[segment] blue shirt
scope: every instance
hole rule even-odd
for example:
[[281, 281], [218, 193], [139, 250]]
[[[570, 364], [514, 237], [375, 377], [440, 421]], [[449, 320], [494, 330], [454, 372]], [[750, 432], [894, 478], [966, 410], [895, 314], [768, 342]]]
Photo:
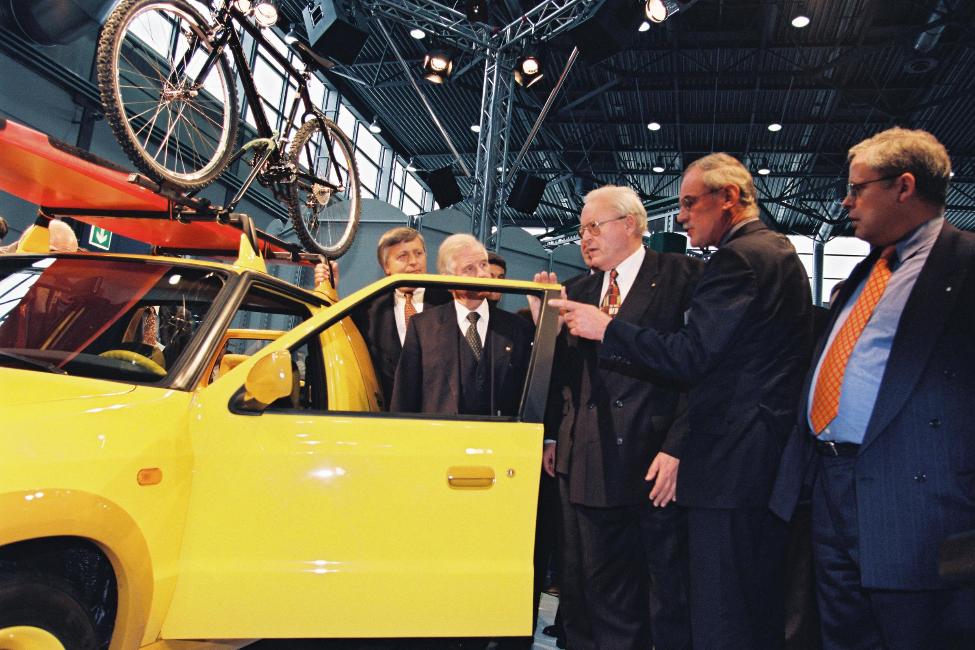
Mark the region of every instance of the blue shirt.
[[[917, 279], [944, 224], [944, 217], [938, 217], [924, 223], [896, 243], [896, 263], [884, 292], [856, 344], [847, 363], [841, 388], [838, 414], [818, 438], [829, 441], [860, 444], [863, 439], [875, 405], [893, 341], [903, 310]], [[810, 385], [806, 414], [811, 432], [812, 428], [810, 416], [815, 388], [822, 363], [835, 337], [850, 314], [866, 282], [868, 273], [850, 296], [838, 315], [817, 365]]]

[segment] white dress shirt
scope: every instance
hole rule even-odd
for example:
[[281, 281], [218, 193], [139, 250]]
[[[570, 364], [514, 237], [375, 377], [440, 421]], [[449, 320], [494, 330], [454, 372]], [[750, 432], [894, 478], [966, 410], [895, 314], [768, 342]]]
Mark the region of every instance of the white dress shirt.
[[[632, 287], [645, 258], [646, 251], [642, 245], [637, 250], [618, 264], [615, 268], [617, 272], [617, 282], [620, 292], [620, 306], [624, 302], [629, 291]], [[610, 271], [605, 271], [600, 296], [600, 301], [597, 306], [602, 305], [604, 301], [609, 288], [610, 280]]]
[[[488, 327], [489, 313], [489, 305], [487, 300], [482, 300], [480, 304], [474, 311], [481, 315], [476, 327], [481, 341], [482, 349], [485, 344]], [[462, 337], [465, 337], [471, 322], [467, 318], [468, 314], [472, 311], [455, 299], [454, 304], [456, 311], [458, 325], [460, 329]]]
[[[406, 330], [405, 307], [406, 299], [401, 289], [394, 290], [394, 317], [401, 345], [405, 343]], [[423, 296], [425, 291], [424, 288], [416, 288], [413, 292], [412, 301], [417, 313], [421, 313], [424, 308]]]

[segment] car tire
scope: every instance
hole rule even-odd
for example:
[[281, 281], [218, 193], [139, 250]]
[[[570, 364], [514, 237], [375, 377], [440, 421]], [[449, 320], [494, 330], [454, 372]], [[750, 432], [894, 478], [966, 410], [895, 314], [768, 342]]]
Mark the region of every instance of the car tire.
[[95, 628], [87, 610], [74, 588], [62, 579], [40, 573], [16, 571], [11, 573], [0, 574], [0, 644], [4, 643], [4, 637], [19, 634], [26, 644], [12, 647], [47, 647], [58, 648], [57, 643], [42, 641], [50, 635], [66, 650], [97, 650], [98, 644]]

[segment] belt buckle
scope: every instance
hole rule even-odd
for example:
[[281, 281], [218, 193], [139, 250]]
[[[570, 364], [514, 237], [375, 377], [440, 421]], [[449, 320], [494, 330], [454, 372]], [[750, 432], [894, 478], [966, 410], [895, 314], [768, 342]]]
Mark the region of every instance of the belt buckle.
[[827, 447], [831, 451], [832, 456], [836, 457], [840, 456], [835, 442], [828, 440], [826, 441], [822, 441]]

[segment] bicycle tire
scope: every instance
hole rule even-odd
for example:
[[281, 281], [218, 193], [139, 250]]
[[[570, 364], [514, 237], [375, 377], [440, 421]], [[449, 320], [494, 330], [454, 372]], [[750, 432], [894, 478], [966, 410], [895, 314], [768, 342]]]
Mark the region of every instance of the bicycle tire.
[[[314, 183], [310, 186], [300, 178], [290, 184], [287, 194], [287, 207], [299, 240], [308, 251], [336, 259], [346, 252], [352, 244], [358, 228], [361, 208], [360, 195], [360, 182], [351, 143], [338, 126], [323, 116], [319, 116], [304, 123], [295, 134], [288, 155], [288, 161], [298, 170], [309, 170], [313, 173], [325, 174], [324, 178], [337, 186], [338, 191], [331, 191], [326, 185]], [[322, 135], [322, 144], [315, 143], [315, 134]], [[335, 162], [344, 169], [335, 170]], [[320, 134], [323, 123], [326, 133]]]
[[[139, 170], [156, 180], [188, 190], [199, 189], [209, 184], [223, 172], [235, 150], [239, 125], [235, 78], [224, 51], [200, 83], [191, 79], [194, 66], [199, 70], [212, 49], [204, 37], [210, 26], [195, 8], [182, 0], [125, 0], [111, 13], [99, 37], [96, 64], [98, 83], [105, 115], [122, 149]], [[194, 40], [194, 54], [188, 59], [187, 73], [176, 74], [177, 61], [183, 59]]]

